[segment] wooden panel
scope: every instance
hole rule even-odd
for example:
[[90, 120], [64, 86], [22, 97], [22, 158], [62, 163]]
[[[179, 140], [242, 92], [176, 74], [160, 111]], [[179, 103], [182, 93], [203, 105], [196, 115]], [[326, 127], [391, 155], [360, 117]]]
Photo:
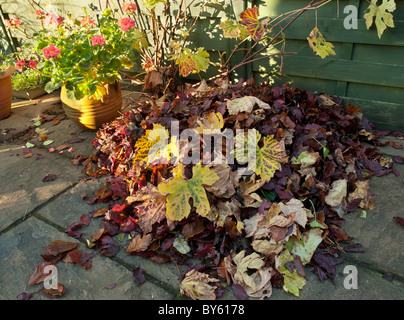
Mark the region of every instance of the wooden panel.
[[[361, 83], [374, 84], [385, 86], [404, 88], [404, 65], [390, 65], [382, 63], [375, 63], [328, 58], [324, 60], [316, 57], [307, 57], [292, 55], [294, 56], [285, 56], [284, 63], [283, 72], [288, 75], [305, 76], [322, 79], [338, 80]], [[263, 64], [253, 63], [253, 71], [259, 71], [259, 66], [263, 67]]]

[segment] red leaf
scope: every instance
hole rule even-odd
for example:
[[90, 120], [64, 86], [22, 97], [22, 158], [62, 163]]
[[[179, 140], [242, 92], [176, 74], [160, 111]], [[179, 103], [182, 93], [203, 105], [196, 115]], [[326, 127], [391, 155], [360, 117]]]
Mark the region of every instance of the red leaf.
[[47, 246], [42, 247], [42, 248], [47, 254], [55, 256], [63, 254], [65, 254], [70, 251], [74, 249], [78, 246], [78, 243], [69, 242], [65, 242], [58, 240], [56, 240]]
[[404, 218], [400, 217], [394, 217], [395, 221], [402, 225], [403, 227], [404, 225]]
[[49, 265], [52, 265], [52, 263], [48, 262], [43, 262], [43, 263], [37, 266], [34, 272], [31, 276], [28, 282], [28, 284], [29, 286], [43, 282], [44, 280], [51, 272], [50, 272], [46, 274], [44, 272], [45, 267]]

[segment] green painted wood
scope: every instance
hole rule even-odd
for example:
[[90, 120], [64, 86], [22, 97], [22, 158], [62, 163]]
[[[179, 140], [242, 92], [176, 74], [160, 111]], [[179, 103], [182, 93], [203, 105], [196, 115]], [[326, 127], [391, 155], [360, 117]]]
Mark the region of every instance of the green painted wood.
[[[313, 78], [345, 81], [352, 82], [381, 85], [382, 86], [404, 88], [404, 65], [391, 65], [383, 63], [374, 63], [330, 58], [324, 59], [313, 57], [305, 57], [293, 55], [291, 56], [285, 56], [283, 72], [288, 75], [307, 76]], [[263, 67], [262, 62], [253, 63], [253, 71], [259, 71], [259, 67]]]

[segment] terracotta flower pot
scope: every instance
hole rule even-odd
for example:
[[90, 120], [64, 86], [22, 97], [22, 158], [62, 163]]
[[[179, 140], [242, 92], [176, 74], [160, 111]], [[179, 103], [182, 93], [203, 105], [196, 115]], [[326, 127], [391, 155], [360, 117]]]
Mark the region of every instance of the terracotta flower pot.
[[62, 85], [61, 92], [61, 99], [63, 108], [69, 119], [82, 128], [86, 130], [97, 130], [104, 124], [113, 120], [118, 116], [122, 106], [122, 96], [119, 81], [112, 85], [106, 85], [107, 93], [104, 97], [103, 101], [89, 98], [90, 97], [85, 97], [79, 100], [72, 100], [67, 97], [66, 92], [66, 88]]
[[11, 114], [11, 109], [13, 93], [12, 86], [11, 78], [11, 74], [15, 71], [15, 67], [10, 67], [5, 70], [5, 74], [4, 75], [0, 75], [0, 119], [3, 119], [7, 117]]

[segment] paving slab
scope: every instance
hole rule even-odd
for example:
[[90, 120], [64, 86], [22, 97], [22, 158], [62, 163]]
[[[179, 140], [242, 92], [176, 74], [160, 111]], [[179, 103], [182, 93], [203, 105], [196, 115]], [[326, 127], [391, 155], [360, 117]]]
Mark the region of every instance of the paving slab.
[[[102, 299], [137, 300], [151, 299], [162, 300], [173, 299], [172, 294], [148, 281], [140, 285], [135, 285], [133, 272], [120, 264], [108, 258], [94, 255], [92, 261], [92, 266], [87, 272], [82, 266], [61, 261], [57, 262], [58, 282], [65, 286], [66, 292], [60, 299], [90, 300], [98, 300]], [[72, 238], [34, 217], [31, 217], [6, 233], [0, 235], [0, 299], [7, 300], [14, 300], [22, 292], [32, 293], [41, 289], [43, 285], [28, 286], [28, 281], [36, 266], [44, 261], [40, 255], [43, 252], [41, 248], [49, 244], [56, 239], [63, 241], [78, 242]], [[34, 295], [32, 299], [49, 299], [40, 292]], [[80, 251], [90, 252], [82, 243], [78, 247]], [[105, 288], [112, 285], [116, 286], [112, 289]]]
[[[358, 254], [349, 254], [349, 258], [360, 263], [371, 265], [376, 268], [385, 272], [392, 272], [404, 279], [404, 252], [403, 248], [404, 238], [404, 228], [393, 219], [396, 216], [404, 217], [403, 205], [404, 187], [404, 165], [395, 164], [395, 169], [401, 174], [398, 177], [393, 174], [381, 177], [373, 177], [370, 181], [370, 190], [373, 194], [373, 200], [375, 204], [375, 210], [367, 210], [366, 219], [360, 217], [361, 210], [346, 214], [344, 217], [346, 221], [344, 228], [348, 234], [364, 247], [365, 252]], [[404, 156], [402, 149], [400, 155]]]

